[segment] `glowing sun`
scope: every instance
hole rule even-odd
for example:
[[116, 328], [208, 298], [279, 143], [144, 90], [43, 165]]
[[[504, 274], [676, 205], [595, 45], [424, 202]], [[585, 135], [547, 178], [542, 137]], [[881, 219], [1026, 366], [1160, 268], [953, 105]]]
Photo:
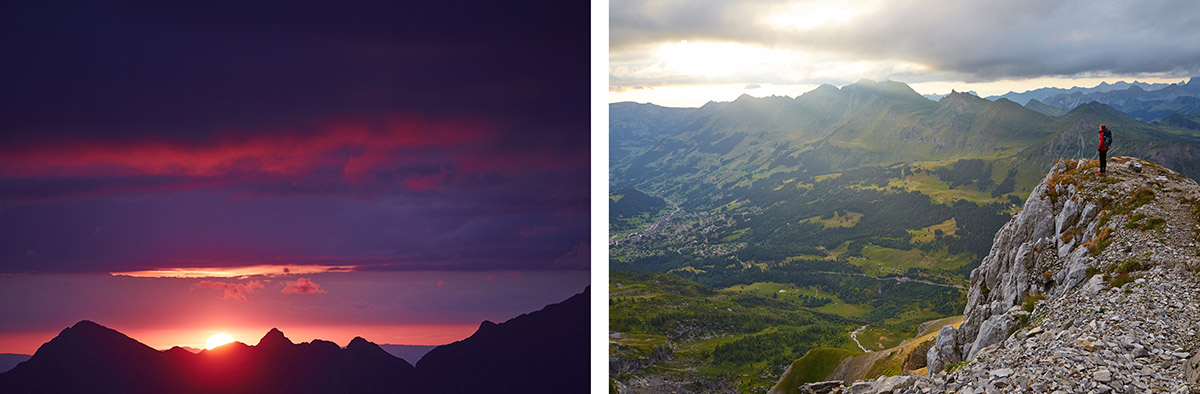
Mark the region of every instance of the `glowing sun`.
[[213, 349], [220, 346], [233, 342], [234, 340], [231, 336], [223, 333], [217, 333], [210, 336], [206, 342], [205, 348], [209, 350]]

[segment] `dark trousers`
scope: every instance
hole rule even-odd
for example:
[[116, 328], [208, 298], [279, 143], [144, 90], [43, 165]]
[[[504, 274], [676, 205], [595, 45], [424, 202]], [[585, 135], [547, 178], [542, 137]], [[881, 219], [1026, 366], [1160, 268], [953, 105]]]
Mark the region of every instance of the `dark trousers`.
[[1099, 158], [1100, 168], [1099, 172], [1106, 172], [1106, 157], [1107, 151], [1105, 150], [1098, 150], [1098, 154]]

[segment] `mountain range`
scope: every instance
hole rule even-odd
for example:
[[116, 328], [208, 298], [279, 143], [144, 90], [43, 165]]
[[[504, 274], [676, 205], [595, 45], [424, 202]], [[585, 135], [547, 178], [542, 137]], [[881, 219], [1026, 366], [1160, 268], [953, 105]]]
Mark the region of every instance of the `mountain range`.
[[1136, 81], [1131, 82], [1120, 81], [1110, 84], [1106, 82], [1102, 82], [1098, 85], [1090, 88], [1080, 87], [1075, 87], [1067, 89], [1059, 88], [1040, 88], [1019, 93], [1015, 92], [1009, 92], [1002, 95], [992, 96], [986, 98], [990, 100], [997, 100], [1002, 98], [1019, 103], [1026, 103], [1032, 100], [1036, 100], [1043, 101], [1051, 97], [1060, 95], [1081, 94], [1087, 94], [1129, 89], [1135, 86], [1144, 91], [1151, 91], [1161, 89], [1169, 86], [1172, 84], [1160, 83], [1154, 84]]
[[4, 353], [0, 353], [0, 372], [5, 372], [11, 369], [16, 366], [16, 365], [29, 359], [31, 355]]
[[377, 344], [355, 337], [344, 349], [332, 342], [320, 340], [295, 344], [277, 329], [272, 329], [254, 346], [236, 342], [196, 353], [177, 347], [164, 351], [155, 350], [119, 332], [90, 321], [80, 321], [40, 347], [29, 360], [0, 375], [0, 391], [8, 393], [442, 393], [491, 392], [588, 392], [589, 289], [564, 301], [498, 324], [484, 321], [472, 337], [433, 349], [415, 366], [382, 350]]
[[1081, 105], [1092, 102], [1097, 102], [1111, 106], [1140, 121], [1153, 123], [1159, 125], [1196, 130], [1200, 130], [1200, 80], [1194, 77], [1187, 81], [1173, 84], [1156, 84], [1119, 82], [1112, 84], [1103, 83], [1093, 88], [1077, 88], [1068, 89], [1046, 88], [1020, 93], [1010, 92], [1003, 95], [987, 97], [988, 100], [1008, 99], [1022, 104], [1027, 108], [1051, 116], [1060, 116]]
[[[1093, 100], [1075, 105], [1060, 116], [1049, 116], [1003, 98], [991, 101], [966, 93], [953, 93], [936, 102], [926, 99], [901, 82], [863, 80], [839, 89], [827, 84], [795, 98], [781, 97], [756, 98], [744, 95], [729, 103], [710, 103], [695, 109], [667, 109], [646, 104], [613, 103], [609, 112], [624, 125], [643, 125], [636, 131], [611, 134], [612, 149], [623, 151], [610, 157], [613, 188], [630, 187], [679, 195], [701, 183], [724, 187], [747, 184], [758, 174], [785, 171], [816, 175], [858, 167], [933, 160], [983, 159], [1006, 160], [1004, 167], [1019, 167], [1028, 174], [1026, 188], [1058, 158], [1094, 156], [1093, 141], [1099, 124], [1108, 124], [1116, 137], [1113, 154], [1142, 156], [1194, 177], [1200, 176], [1199, 134], [1178, 125], [1145, 123], [1112, 106]], [[1155, 97], [1186, 97], [1177, 95], [1200, 87], [1200, 81], [1153, 90]], [[693, 203], [703, 197], [696, 195], [685, 199]], [[639, 116], [662, 121], [639, 120]], [[660, 113], [673, 114], [661, 120]], [[1116, 94], [1119, 90], [1094, 94]]]
[[1149, 122], [1165, 118], [1174, 114], [1181, 114], [1191, 117], [1200, 109], [1197, 103], [1200, 98], [1200, 78], [1192, 78], [1186, 83], [1173, 84], [1156, 90], [1147, 90], [1137, 85], [1118, 90], [1064, 93], [1042, 99], [1043, 104], [1065, 110], [1090, 102], [1099, 102], [1113, 107], [1140, 121]]
[[[1200, 133], [1175, 123], [1142, 121], [1108, 104], [1093, 100], [1049, 114], [1002, 97], [993, 101], [957, 91], [932, 102], [901, 82], [863, 80], [843, 87], [824, 85], [798, 97], [744, 97], [688, 109], [665, 109], [647, 104], [611, 103], [612, 120], [629, 132], [611, 133], [610, 162], [610, 276], [619, 280], [610, 287], [610, 367], [615, 388], [636, 392], [693, 391], [697, 387], [716, 392], [762, 392], [771, 388], [790, 365], [811, 350], [826, 347], [841, 355], [894, 348], [926, 326], [962, 312], [972, 272], [989, 253], [998, 230], [1005, 225], [1053, 165], [1061, 159], [1095, 158], [1098, 126], [1106, 123], [1115, 135], [1111, 154], [1143, 157], [1194, 179], [1200, 178]], [[867, 379], [893, 367], [880, 364]]]

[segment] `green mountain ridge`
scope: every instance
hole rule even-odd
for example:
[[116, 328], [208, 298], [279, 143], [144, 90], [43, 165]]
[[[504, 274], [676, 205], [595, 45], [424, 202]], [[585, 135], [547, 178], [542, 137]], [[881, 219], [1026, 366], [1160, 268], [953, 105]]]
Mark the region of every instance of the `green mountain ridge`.
[[[1115, 153], [1154, 157], [1154, 150], [1166, 147], [1155, 143], [1169, 141], [1200, 142], [1194, 130], [1140, 122], [1109, 106], [1098, 103], [1086, 103], [1059, 117], [1051, 117], [1004, 99], [990, 101], [965, 93], [952, 93], [936, 103], [926, 99], [903, 83], [862, 81], [839, 89], [827, 84], [796, 98], [778, 97], [756, 98], [745, 95], [680, 127], [679, 131], [642, 148], [646, 151], [635, 157], [613, 159], [613, 184], [676, 194], [668, 188], [691, 182], [665, 182], [667, 177], [695, 175], [689, 180], [724, 185], [754, 180], [750, 174], [794, 169], [817, 175], [855, 167], [888, 165], [905, 162], [973, 158], [997, 159], [1018, 156], [1019, 152], [1040, 146], [1043, 153], [1069, 154], [1079, 157], [1092, 154], [1081, 143], [1065, 146], [1066, 138], [1082, 141], [1085, 125], [1109, 124], [1118, 138]], [[1179, 160], [1163, 154], [1162, 163], [1195, 178], [1200, 172], [1186, 165], [1190, 149], [1173, 145], [1168, 151], [1185, 153]], [[1054, 160], [1037, 160], [1045, 167]], [[1045, 168], [1028, 169], [1041, 173]], [[701, 173], [708, 179], [695, 179]]]
[[[1111, 155], [1139, 155], [1194, 178], [1200, 175], [1199, 133], [1185, 128], [1143, 123], [1103, 103], [1087, 103], [1059, 116], [1049, 116], [1005, 99], [991, 101], [956, 91], [934, 103], [902, 83], [865, 81], [839, 88], [827, 84], [796, 98], [742, 96], [728, 103], [711, 102], [651, 138], [619, 141], [631, 154], [610, 159], [610, 199], [614, 207], [629, 195], [630, 213], [610, 219], [610, 269], [630, 287], [611, 288], [610, 314], [616, 350], [614, 385], [624, 392], [709, 391], [760, 392], [774, 384], [790, 364], [810, 348], [825, 347], [860, 353], [848, 333], [867, 325], [857, 338], [872, 349], [885, 350], [914, 335], [922, 322], [945, 318], [961, 309], [970, 272], [989, 251], [995, 234], [1058, 158], [1094, 157], [1099, 123], [1110, 125], [1116, 139]], [[708, 289], [701, 293], [667, 296], [647, 290], [655, 286], [633, 272], [677, 277]], [[804, 312], [798, 323], [757, 326], [708, 324], [707, 319], [755, 318]], [[768, 343], [782, 345], [784, 350], [762, 348]]]

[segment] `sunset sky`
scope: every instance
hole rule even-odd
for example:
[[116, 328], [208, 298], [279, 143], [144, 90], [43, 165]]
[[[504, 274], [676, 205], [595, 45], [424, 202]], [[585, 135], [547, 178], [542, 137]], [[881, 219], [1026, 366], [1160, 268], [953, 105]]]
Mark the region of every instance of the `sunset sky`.
[[322, 2], [82, 2], [14, 2], [0, 14], [0, 149], [0, 322], [0, 353], [29, 353], [77, 320], [90, 319], [159, 348], [181, 345], [201, 347], [209, 335], [220, 330], [252, 345], [273, 326], [295, 340], [328, 339], [343, 345], [356, 335], [378, 343], [443, 344], [466, 337], [485, 319], [500, 322], [582, 291], [589, 281], [589, 209], [588, 4], [551, 1], [524, 2], [519, 5], [487, 2]]
[[651, 102], [667, 106], [699, 106], [711, 100], [728, 102], [743, 94], [759, 97], [774, 95], [797, 96], [824, 84], [842, 86], [863, 79], [901, 81], [923, 94], [944, 94], [954, 89], [987, 96], [1046, 87], [1094, 86], [1103, 81], [1137, 80], [1154, 83], [1177, 83], [1200, 74], [1200, 11], [1190, 1], [1009, 1], [763, 0], [741, 1], [701, 0], [611, 0], [610, 5], [609, 101]]

